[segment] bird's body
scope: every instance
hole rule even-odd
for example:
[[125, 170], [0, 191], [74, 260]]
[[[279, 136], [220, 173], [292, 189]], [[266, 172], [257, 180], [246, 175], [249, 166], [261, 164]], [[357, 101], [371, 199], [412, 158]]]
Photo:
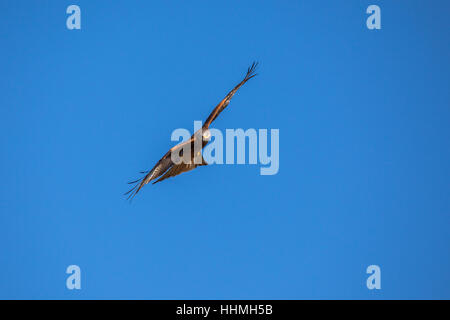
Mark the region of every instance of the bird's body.
[[194, 169], [200, 166], [208, 165], [203, 158], [201, 150], [207, 145], [211, 137], [209, 126], [228, 105], [231, 99], [240, 87], [250, 79], [256, 76], [255, 71], [257, 63], [253, 63], [247, 71], [245, 78], [229, 92], [226, 96], [214, 109], [206, 120], [202, 128], [194, 133], [190, 139], [175, 146], [166, 153], [150, 171], [144, 172], [145, 176], [137, 180], [130, 182], [130, 184], [137, 184], [125, 194], [129, 194], [129, 198], [133, 198], [139, 191], [142, 187], [150, 182], [156, 183], [177, 175]]

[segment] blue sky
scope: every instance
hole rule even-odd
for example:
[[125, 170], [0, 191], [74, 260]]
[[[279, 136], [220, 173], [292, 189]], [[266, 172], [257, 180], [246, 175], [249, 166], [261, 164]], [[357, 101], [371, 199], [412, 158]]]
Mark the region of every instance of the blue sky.
[[[0, 2], [1, 179], [0, 206], [0, 298], [43, 299], [450, 299], [450, 206], [449, 189], [450, 167], [449, 54], [448, 1], [171, 1], [4, 1]], [[259, 165], [228, 165], [203, 167], [156, 185], [145, 186], [131, 205], [122, 195], [128, 188], [126, 182], [152, 166], [173, 144], [169, 139], [174, 128], [192, 129], [194, 120], [204, 120], [215, 105], [240, 80], [253, 59], [260, 62], [259, 75], [240, 90], [212, 127], [219, 128], [275, 128], [280, 130], [280, 170], [276, 176], [260, 176]], [[371, 4], [380, 5], [382, 30], [367, 30], [365, 10]], [[82, 290], [67, 290], [65, 269], [72, 264], [80, 265]], [[81, 30], [66, 29], [66, 7], [73, 3], [81, 7]], [[373, 264], [381, 266], [381, 290], [366, 289], [366, 267]]]

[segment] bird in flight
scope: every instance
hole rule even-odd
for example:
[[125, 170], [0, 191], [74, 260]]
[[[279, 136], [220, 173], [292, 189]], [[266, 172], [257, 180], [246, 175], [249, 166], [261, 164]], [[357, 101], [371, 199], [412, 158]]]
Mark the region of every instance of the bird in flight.
[[211, 134], [209, 130], [209, 126], [228, 105], [230, 101], [239, 88], [243, 86], [250, 79], [257, 75], [255, 72], [258, 63], [254, 62], [248, 69], [244, 79], [232, 89], [218, 105], [214, 109], [208, 117], [202, 127], [192, 135], [190, 139], [178, 144], [169, 150], [156, 164], [150, 171], [145, 171], [140, 173], [145, 174], [142, 178], [129, 182], [129, 184], [135, 184], [133, 188], [124, 194], [128, 195], [128, 199], [133, 199], [143, 186], [153, 180], [153, 184], [162, 181], [166, 179], [194, 169], [199, 166], [203, 166], [208, 164], [203, 158], [200, 151], [207, 145], [211, 138]]

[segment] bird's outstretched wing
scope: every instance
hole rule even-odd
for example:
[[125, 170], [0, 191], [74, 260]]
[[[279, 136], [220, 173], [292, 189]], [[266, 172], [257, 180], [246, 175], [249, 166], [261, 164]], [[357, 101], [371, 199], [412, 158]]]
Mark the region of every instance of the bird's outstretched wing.
[[226, 96], [214, 109], [206, 120], [203, 126], [203, 129], [208, 129], [210, 125], [217, 117], [228, 105], [231, 99], [240, 87], [244, 85], [246, 82], [258, 74], [255, 73], [258, 64], [257, 62], [253, 62], [253, 64], [248, 68], [247, 73], [243, 80], [230, 91]]
[[129, 184], [135, 184], [134, 187], [123, 195], [128, 195], [127, 201], [133, 199], [135, 195], [139, 192], [142, 187], [147, 184], [151, 181], [156, 179], [162, 175], [172, 167], [177, 166], [173, 164], [172, 157], [172, 153], [177, 151], [184, 146], [193, 142], [194, 138], [195, 137], [191, 137], [190, 139], [175, 146], [168, 151], [157, 163], [150, 171], [140, 172], [146, 175], [134, 181], [129, 182]]

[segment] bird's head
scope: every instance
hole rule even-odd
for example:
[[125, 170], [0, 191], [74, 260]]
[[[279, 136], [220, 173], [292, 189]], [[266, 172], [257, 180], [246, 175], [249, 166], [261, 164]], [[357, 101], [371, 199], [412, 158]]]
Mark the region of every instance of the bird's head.
[[210, 140], [211, 136], [210, 130], [208, 129], [204, 131], [203, 130], [202, 136], [203, 140], [208, 141]]

